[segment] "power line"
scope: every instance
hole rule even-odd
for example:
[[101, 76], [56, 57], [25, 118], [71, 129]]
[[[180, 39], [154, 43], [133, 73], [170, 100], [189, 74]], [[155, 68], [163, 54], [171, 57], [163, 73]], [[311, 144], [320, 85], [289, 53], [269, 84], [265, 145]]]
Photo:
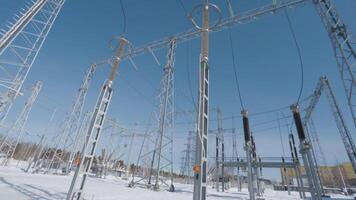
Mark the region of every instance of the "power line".
[[188, 16], [188, 13], [186, 8], [183, 2], [181, 1], [183, 0], [178, 0], [180, 5], [184, 11], [185, 12], [185, 16]]
[[288, 22], [288, 26], [289, 28], [295, 44], [297, 51], [300, 64], [301, 76], [300, 84], [300, 88], [297, 100], [297, 105], [299, 102], [303, 91], [304, 83], [304, 68], [303, 61], [301, 53], [301, 49], [297, 39], [296, 36], [292, 23], [288, 14], [287, 10], [283, 10], [286, 12], [284, 12]]
[[241, 93], [240, 88], [239, 81], [238, 79], [235, 58], [235, 54], [233, 44], [231, 32], [230, 28], [228, 29], [230, 45], [232, 58], [233, 67], [234, 73], [235, 83], [240, 104], [241, 108], [244, 109], [244, 107]]
[[[190, 44], [188, 40], [186, 47], [186, 66], [187, 76], [188, 86], [190, 94], [191, 101], [192, 101], [195, 110], [197, 113], [197, 106], [195, 102], [194, 96], [192, 91], [192, 87], [190, 73]], [[179, 3], [184, 12], [185, 16], [188, 17], [188, 12], [182, 0], [178, 0]]]
[[120, 5], [123, 17], [123, 25], [122, 34], [124, 35], [126, 33], [127, 27], [127, 23], [126, 12], [125, 8], [123, 4], [123, 2], [124, 1], [120, 0]]
[[197, 106], [195, 102], [194, 96], [192, 90], [191, 79], [190, 74], [191, 76], [190, 71], [190, 47], [189, 42], [187, 42], [186, 49], [186, 63], [187, 61], [186, 65], [187, 73], [188, 86], [190, 93], [191, 100], [195, 109], [196, 113], [197, 111]]

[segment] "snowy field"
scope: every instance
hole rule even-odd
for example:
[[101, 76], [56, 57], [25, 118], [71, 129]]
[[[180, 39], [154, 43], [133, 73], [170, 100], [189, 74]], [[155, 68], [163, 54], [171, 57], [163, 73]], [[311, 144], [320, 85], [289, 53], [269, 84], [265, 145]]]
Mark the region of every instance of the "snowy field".
[[[29, 174], [24, 172], [19, 168], [13, 166], [9, 167], [0, 167], [0, 200], [54, 200], [65, 199], [68, 188], [71, 180], [71, 176], [50, 175], [36, 174]], [[157, 192], [144, 188], [137, 187], [133, 188], [127, 188], [127, 182], [118, 178], [112, 177], [108, 177], [107, 179], [89, 178], [86, 186], [85, 195], [86, 199], [91, 200], [175, 200], [187, 200], [192, 199], [192, 185], [179, 184], [175, 184], [176, 188], [176, 192], [161, 191]], [[233, 200], [231, 199], [241, 200], [248, 199], [247, 189], [242, 192], [237, 192], [237, 188], [233, 188], [223, 193], [219, 193], [208, 187], [208, 200]], [[279, 192], [271, 190], [265, 190], [264, 199], [269, 200], [290, 200], [299, 199], [298, 193], [292, 193], [290, 197], [286, 192]], [[353, 199], [340, 196], [335, 196], [334, 199]]]

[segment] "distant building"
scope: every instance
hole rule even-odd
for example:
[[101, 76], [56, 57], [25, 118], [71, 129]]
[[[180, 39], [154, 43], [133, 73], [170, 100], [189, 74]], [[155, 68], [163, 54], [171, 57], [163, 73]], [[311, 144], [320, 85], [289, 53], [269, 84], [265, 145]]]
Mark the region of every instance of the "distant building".
[[[355, 174], [351, 164], [352, 163], [346, 162], [339, 165], [333, 166], [320, 166], [319, 168], [319, 172], [322, 183], [325, 187], [332, 187], [343, 188], [343, 184], [342, 180], [342, 176], [343, 178], [347, 187], [356, 187], [356, 174]], [[281, 169], [281, 171], [282, 185], [286, 185], [286, 180], [289, 180], [290, 184], [295, 185], [296, 181], [295, 182], [296, 175], [295, 170], [290, 168], [287, 168], [285, 174], [284, 169]], [[307, 184], [306, 174], [305, 171], [304, 166], [301, 166], [302, 175], [303, 181]]]

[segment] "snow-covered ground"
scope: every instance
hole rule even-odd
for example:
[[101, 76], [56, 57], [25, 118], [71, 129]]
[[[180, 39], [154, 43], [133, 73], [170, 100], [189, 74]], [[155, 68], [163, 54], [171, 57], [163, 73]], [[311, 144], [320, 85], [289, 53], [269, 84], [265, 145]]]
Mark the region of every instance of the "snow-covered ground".
[[[54, 200], [65, 199], [66, 195], [72, 176], [49, 175], [37, 174], [31, 174], [23, 172], [20, 168], [12, 166], [8, 167], [0, 167], [0, 200]], [[91, 178], [88, 179], [85, 192], [86, 199], [91, 200], [159, 200], [187, 200], [192, 199], [192, 185], [179, 184], [175, 183], [176, 192], [161, 191], [157, 192], [144, 188], [139, 187], [131, 188], [127, 187], [127, 182], [118, 178], [113, 177], [109, 177], [105, 179]], [[233, 200], [231, 199], [241, 200], [248, 199], [248, 194], [246, 189], [241, 192], [237, 192], [236, 188], [233, 188], [223, 193], [217, 193], [213, 188], [208, 188], [208, 200]], [[266, 189], [264, 196], [264, 199], [269, 200], [290, 200], [299, 199], [298, 193], [293, 192], [290, 196], [285, 192], [280, 192]], [[353, 199], [340, 196], [334, 196], [338, 199]]]

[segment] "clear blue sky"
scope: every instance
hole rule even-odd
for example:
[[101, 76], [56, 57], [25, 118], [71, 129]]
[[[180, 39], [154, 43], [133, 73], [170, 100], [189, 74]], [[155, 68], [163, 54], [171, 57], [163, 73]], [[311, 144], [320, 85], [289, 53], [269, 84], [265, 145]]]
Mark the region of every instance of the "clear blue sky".
[[[50, 131], [53, 136], [56, 132], [66, 113], [70, 108], [77, 90], [90, 63], [110, 57], [113, 53], [108, 46], [109, 39], [121, 33], [123, 23], [119, 0], [101, 0], [67, 0], [48, 37], [25, 83], [29, 85], [40, 79], [44, 82], [44, 87], [30, 117], [27, 129], [32, 133], [42, 132], [53, 108], [58, 108], [55, 123]], [[290, 33], [285, 15], [281, 13], [259, 19], [247, 24], [235, 26], [232, 32], [241, 90], [245, 107], [252, 113], [263, 111], [290, 105], [295, 102], [298, 94], [300, 78], [299, 62], [296, 50]], [[302, 51], [305, 75], [303, 97], [309, 96], [313, 91], [320, 76], [325, 74], [329, 79], [354, 137], [354, 130], [336, 63], [328, 36], [312, 4], [306, 5], [289, 11]], [[109, 114], [120, 122], [123, 126], [132, 127], [134, 122], [141, 124], [136, 129], [144, 130], [154, 104], [163, 68], [157, 66], [150, 55], [143, 55], [134, 59], [140, 70], [134, 70], [130, 63], [125, 61], [121, 65], [120, 74], [115, 84], [115, 91]], [[151, 41], [189, 29], [191, 26], [177, 0], [129, 0], [123, 0], [127, 14], [127, 37], [134, 46], [139, 46]], [[211, 90], [210, 107], [220, 107], [224, 117], [239, 114], [241, 109], [236, 94], [231, 55], [227, 31], [211, 34], [210, 43]], [[195, 99], [197, 95], [199, 47], [199, 40], [189, 41], [190, 51], [189, 60], [187, 61], [187, 43], [178, 45], [175, 67], [176, 99], [176, 107], [178, 111], [194, 109], [189, 90], [188, 73], [191, 79], [193, 95]], [[347, 158], [329, 108], [326, 99], [322, 98], [314, 115], [316, 125], [328, 162], [345, 161]], [[252, 130], [256, 132], [257, 149], [261, 156], [281, 156], [282, 148], [276, 122], [254, 127], [253, 124], [276, 119], [277, 113], [272, 113], [250, 118]], [[195, 116], [178, 116], [175, 137], [175, 155], [176, 169], [180, 166], [180, 157], [188, 130], [194, 130], [193, 124], [181, 124], [195, 120]], [[356, 33], [355, 14], [356, 2], [349, 0], [335, 1], [338, 10], [351, 32]], [[25, 0], [19, 1], [5, 0], [0, 8], [0, 28], [4, 26], [25, 3]], [[87, 98], [85, 110], [91, 110], [101, 86], [108, 72], [108, 66], [98, 70]], [[236, 15], [245, 10], [272, 2], [265, 0], [248, 1], [232, 0]], [[199, 4], [200, 0], [182, 0], [188, 10]], [[228, 14], [224, 0], [212, 1], [221, 7], [225, 18]], [[242, 133], [239, 129], [238, 153], [243, 154], [242, 146]], [[165, 50], [157, 53], [161, 63], [165, 63]], [[282, 127], [283, 142], [287, 144], [287, 127]], [[224, 126], [229, 129], [232, 125], [232, 120], [224, 120]], [[227, 156], [231, 154], [231, 140], [228, 140]], [[236, 119], [234, 123], [238, 128], [242, 126], [240, 119]], [[16, 104], [14, 111], [21, 107], [21, 99]], [[8, 120], [11, 124], [16, 113], [12, 113]], [[211, 130], [217, 126], [214, 120], [210, 125]], [[289, 109], [284, 109], [284, 115], [290, 115]], [[281, 122], [282, 124], [291, 123], [289, 119]], [[216, 116], [212, 111], [211, 118], [215, 120]], [[214, 155], [214, 151], [210, 150], [209, 155]], [[213, 146], [213, 137], [209, 143]], [[289, 155], [286, 144], [286, 155]]]

